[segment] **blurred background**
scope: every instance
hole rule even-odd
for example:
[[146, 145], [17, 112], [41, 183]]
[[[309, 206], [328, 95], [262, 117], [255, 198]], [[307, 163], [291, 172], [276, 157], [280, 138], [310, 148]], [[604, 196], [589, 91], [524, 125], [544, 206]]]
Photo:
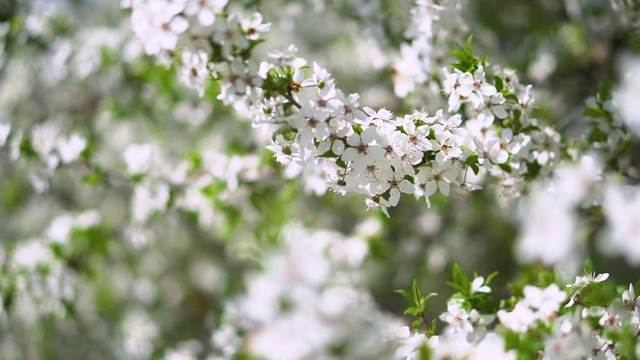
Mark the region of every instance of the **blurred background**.
[[[367, 211], [362, 199], [326, 193], [316, 178], [285, 170], [264, 147], [270, 138], [251, 127], [251, 122], [217, 100], [219, 85], [210, 80], [203, 100], [180, 83], [173, 68], [166, 69], [146, 55], [130, 30], [130, 12], [115, 1], [36, 1], [0, 0], [0, 122], [12, 128], [0, 151], [0, 293], [3, 305], [0, 320], [0, 357], [4, 359], [68, 359], [161, 358], [176, 344], [195, 341], [205, 355], [226, 303], [243, 291], [246, 274], [259, 270], [263, 257], [279, 245], [283, 228], [292, 223], [311, 229], [330, 229], [347, 235], [358, 234], [367, 240], [369, 255], [362, 265], [363, 282], [381, 309], [399, 317], [408, 304], [392, 290], [408, 288], [415, 277], [424, 291], [439, 293], [429, 319], [445, 311], [445, 299], [454, 291], [447, 286], [453, 264], [482, 275], [499, 272], [493, 283], [496, 298], [508, 296], [503, 284], [536, 277], [536, 268], [520, 268], [513, 255], [519, 216], [517, 202], [499, 197], [490, 189], [474, 192], [468, 200], [434, 195], [429, 204], [405, 196], [388, 217]], [[434, 41], [433, 73], [454, 60], [445, 53], [473, 33], [473, 49], [480, 56], [489, 55], [489, 63], [515, 69], [522, 84], [533, 84], [537, 103], [534, 116], [576, 142], [588, 135], [585, 100], [596, 95], [599, 83], [619, 81], [619, 59], [638, 52], [640, 43], [633, 13], [604, 0], [460, 1], [461, 24], [444, 18], [433, 25], [442, 35]], [[256, 50], [263, 53], [297, 44], [300, 56], [327, 67], [344, 93], [359, 92], [361, 105], [387, 108], [399, 116], [421, 107], [432, 113], [446, 102], [426, 81], [405, 98], [395, 91], [402, 45], [411, 41], [413, 0], [231, 1], [230, 12], [259, 12], [273, 25], [267, 41]], [[53, 137], [80, 133], [88, 142], [79, 162], [52, 164], [47, 150]], [[150, 144], [153, 152], [149, 177], [129, 176], [123, 155], [130, 144]], [[595, 270], [605, 269], [619, 282], [636, 282], [636, 270], [615, 258], [604, 258], [591, 250], [587, 255]], [[586, 225], [588, 249], [593, 249], [599, 223]], [[167, 198], [159, 204], [153, 203], [160, 193]], [[188, 177], [196, 180], [190, 184], [179, 180]]]

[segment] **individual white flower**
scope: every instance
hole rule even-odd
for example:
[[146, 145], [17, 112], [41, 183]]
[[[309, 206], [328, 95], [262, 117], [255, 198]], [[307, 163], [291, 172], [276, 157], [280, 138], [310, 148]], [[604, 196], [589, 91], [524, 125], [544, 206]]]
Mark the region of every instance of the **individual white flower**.
[[304, 160], [305, 152], [304, 148], [300, 148], [297, 142], [286, 140], [282, 134], [278, 134], [275, 139], [272, 139], [272, 144], [265, 147], [274, 152], [277, 161], [285, 166], [293, 165], [300, 167], [304, 166]]
[[595, 273], [591, 273], [584, 276], [576, 276], [575, 280], [573, 284], [568, 284], [567, 287], [583, 287], [592, 283], [599, 283], [604, 281], [609, 278], [609, 274], [605, 273], [599, 274], [596, 277]]
[[342, 103], [342, 109], [340, 112], [344, 117], [346, 121], [352, 124], [364, 122], [367, 116], [364, 112], [359, 109], [359, 101], [358, 103], [359, 95], [357, 94], [351, 94], [347, 97], [340, 89], [336, 89], [336, 99]]
[[454, 182], [457, 177], [459, 172], [458, 168], [453, 166], [449, 163], [446, 163], [441, 166], [435, 165], [432, 167], [421, 167], [416, 175], [415, 180], [417, 188], [421, 190], [420, 195], [422, 196], [429, 197], [439, 190], [443, 195], [448, 196], [450, 191], [450, 184]]
[[484, 81], [485, 74], [483, 68], [480, 66], [473, 74], [469, 73], [462, 73], [458, 78], [458, 82], [459, 86], [456, 90], [459, 95], [468, 98], [471, 102], [474, 108], [477, 109], [481, 107], [484, 102], [484, 97], [494, 95], [498, 92], [494, 86], [489, 84]]
[[355, 133], [351, 135], [347, 138], [347, 143], [349, 147], [345, 149], [341, 157], [345, 161], [351, 162], [354, 169], [359, 173], [364, 172], [366, 166], [383, 157], [385, 153], [383, 149], [378, 145], [372, 144], [379, 136], [375, 127], [367, 127], [361, 134]]
[[431, 127], [428, 125], [424, 125], [417, 127], [415, 121], [413, 120], [414, 116], [413, 115], [409, 115], [399, 121], [401, 124], [406, 134], [406, 146], [414, 148], [421, 152], [429, 150], [433, 148], [431, 143], [427, 137], [431, 131]]
[[492, 164], [502, 164], [506, 163], [509, 157], [509, 154], [501, 145], [500, 139], [496, 138], [485, 138], [484, 142], [478, 139], [474, 139], [477, 151], [476, 151], [481, 164], [491, 170]]
[[566, 300], [567, 294], [559, 288], [557, 284], [552, 284], [544, 289], [528, 285], [523, 290], [523, 292], [525, 297], [522, 302], [533, 309], [537, 309], [545, 319], [551, 318], [560, 309], [560, 304]]
[[444, 165], [448, 161], [452, 159], [458, 159], [462, 154], [462, 150], [458, 141], [458, 137], [454, 135], [447, 131], [443, 131], [440, 135], [436, 134], [436, 140], [431, 140], [434, 151], [437, 151], [436, 156], [436, 162], [440, 165]]
[[387, 185], [389, 189], [390, 193], [388, 200], [391, 206], [397, 206], [402, 192], [403, 193], [410, 194], [414, 192], [414, 188], [413, 184], [406, 179], [404, 179], [405, 174], [398, 170], [393, 170], [391, 178], [387, 180]]
[[507, 112], [504, 106], [505, 101], [504, 97], [502, 93], [497, 93], [490, 96], [484, 96], [485, 101], [484, 102], [484, 108], [481, 113], [488, 117], [493, 117], [494, 115], [500, 119], [504, 119], [508, 116]]
[[247, 18], [243, 19], [241, 23], [241, 27], [244, 32], [249, 40], [257, 40], [261, 33], [269, 31], [271, 27], [271, 23], [262, 23], [263, 19], [262, 15], [259, 13], [255, 13]]
[[77, 159], [80, 155], [86, 148], [87, 143], [86, 139], [82, 137], [78, 134], [74, 133], [67, 139], [62, 138], [58, 138], [56, 142], [56, 148], [61, 160], [63, 164], [68, 164]]
[[447, 304], [447, 312], [443, 313], [439, 316], [439, 319], [449, 324], [447, 328], [447, 333], [454, 333], [461, 332], [468, 333], [474, 330], [469, 320], [469, 313], [464, 307], [464, 300], [460, 299], [451, 299]]
[[299, 141], [301, 146], [307, 149], [314, 150], [316, 149], [315, 140], [321, 141], [328, 137], [330, 133], [330, 129], [328, 121], [330, 113], [324, 109], [320, 109], [310, 106], [308, 103], [300, 109], [299, 112], [288, 119], [289, 124], [298, 130]]
[[325, 95], [334, 90], [335, 86], [335, 82], [328, 71], [320, 66], [315, 62], [313, 64], [313, 71], [312, 78], [304, 80], [301, 84], [302, 87], [315, 87], [319, 89]]
[[393, 118], [394, 114], [390, 111], [384, 108], [381, 109], [376, 112], [376, 111], [368, 107], [365, 107], [364, 110], [368, 117], [361, 125], [368, 126], [372, 123], [378, 127], [380, 132], [388, 132], [395, 129], [397, 124]]
[[[345, 142], [344, 140], [352, 129], [348, 126], [334, 126], [329, 126], [330, 132], [324, 141], [323, 141], [318, 145], [317, 149], [320, 154], [323, 154], [330, 150], [336, 155], [340, 156], [344, 152], [345, 148]], [[329, 122], [329, 124], [335, 123], [338, 120], [332, 119]]]
[[459, 127], [462, 122], [462, 118], [460, 114], [456, 114], [449, 117], [450, 118], [445, 118], [442, 108], [436, 112], [435, 117], [427, 118], [435, 123], [432, 126], [433, 132], [436, 138], [448, 138], [454, 135], [459, 136], [464, 135], [464, 130]]
[[389, 160], [385, 158], [381, 158], [366, 166], [364, 172], [357, 178], [361, 180], [359, 185], [367, 190], [372, 195], [380, 195], [389, 189], [394, 170]]
[[179, 75], [182, 82], [189, 87], [197, 90], [199, 96], [204, 97], [204, 82], [209, 73], [207, 66], [208, 57], [207, 53], [201, 50], [193, 52], [187, 50], [182, 53], [182, 66], [179, 67]]
[[489, 293], [491, 292], [491, 288], [487, 285], [485, 285], [485, 281], [484, 277], [480, 276], [475, 278], [474, 279], [471, 284], [471, 292], [474, 293]]

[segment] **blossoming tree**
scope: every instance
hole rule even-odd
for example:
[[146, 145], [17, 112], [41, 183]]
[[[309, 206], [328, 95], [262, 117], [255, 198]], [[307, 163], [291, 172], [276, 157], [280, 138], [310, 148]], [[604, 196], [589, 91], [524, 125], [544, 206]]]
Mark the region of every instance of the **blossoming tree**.
[[411, 0], [393, 1], [127, 0], [120, 2], [0, 2], [0, 139], [2, 238], [0, 253], [0, 347], [3, 358], [190, 359], [634, 359], [640, 357], [640, 303], [634, 289], [640, 262], [640, 140], [639, 4], [635, 1], [519, 1]]

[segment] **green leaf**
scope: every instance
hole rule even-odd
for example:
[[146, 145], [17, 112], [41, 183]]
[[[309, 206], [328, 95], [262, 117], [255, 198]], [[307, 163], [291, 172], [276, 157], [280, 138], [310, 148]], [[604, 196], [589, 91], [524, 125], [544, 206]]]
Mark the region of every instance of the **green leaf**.
[[606, 117], [606, 113], [601, 109], [596, 107], [588, 107], [583, 111], [583, 116], [587, 117], [596, 118]]
[[494, 86], [495, 86], [497, 91], [500, 92], [503, 90], [504, 86], [502, 79], [498, 76], [494, 76]]
[[544, 270], [539, 273], [538, 277], [538, 281], [540, 285], [541, 286], [546, 287], [550, 285], [555, 282], [555, 275], [552, 271]]
[[398, 289], [400, 290], [395, 290], [393, 291], [400, 294], [408, 301], [406, 302], [412, 303], [412, 299], [413, 301], [411, 294], [407, 291], [403, 289]]
[[538, 162], [534, 160], [533, 162], [527, 162], [527, 172], [525, 175], [525, 179], [529, 181], [535, 179], [539, 174], [542, 167], [541, 166]]
[[200, 169], [202, 162], [202, 156], [196, 151], [194, 150], [190, 150], [188, 154], [188, 158], [190, 166], [190, 172], [193, 173]]
[[336, 158], [337, 156], [330, 148], [328, 151], [322, 154], [318, 155], [317, 156], [317, 157], [326, 158]]
[[478, 158], [477, 154], [473, 154], [466, 158], [466, 164], [471, 168], [475, 175], [477, 175], [479, 172]]
[[90, 172], [92, 173], [87, 174], [82, 177], [82, 182], [89, 185], [95, 186], [100, 184], [103, 183], [105, 175], [103, 171], [101, 169], [97, 168]]
[[517, 96], [512, 94], [507, 94], [509, 95], [505, 95], [505, 99], [508, 100], [518, 103], [519, 101], [518, 97]]
[[412, 288], [414, 300], [414, 305], [418, 306], [420, 305], [421, 295], [419, 287], [417, 282], [415, 278], [414, 277], [412, 284]]
[[470, 292], [470, 281], [468, 277], [461, 268], [458, 264], [454, 264], [453, 271], [453, 283], [457, 286], [453, 286], [464, 295], [469, 294]]
[[598, 92], [597, 90], [598, 98], [601, 102], [604, 102], [612, 99], [612, 95], [610, 87], [611, 86], [607, 83], [600, 83], [598, 87]]
[[528, 125], [521, 129], [520, 130], [521, 133], [525, 133], [525, 134], [529, 133], [533, 131], [540, 131], [540, 128], [534, 125]]
[[[467, 40], [464, 47], [456, 43], [458, 49], [450, 50], [448, 53], [457, 59], [458, 61], [451, 64], [454, 68], [460, 69], [460, 71], [467, 72], [472, 72], [477, 69], [480, 62], [475, 56], [473, 52], [471, 44], [473, 36], [471, 35]], [[486, 58], [482, 60], [486, 63]]]
[[510, 165], [508, 163], [504, 163], [502, 164], [498, 164], [498, 165], [501, 169], [507, 173], [511, 173], [512, 169]]
[[496, 271], [488, 275], [485, 279], [485, 285], [489, 286], [491, 282], [499, 273], [500, 272]]
[[24, 137], [23, 137], [20, 142], [19, 147], [20, 153], [29, 156], [37, 156], [37, 154], [28, 138]]
[[404, 312], [404, 314], [409, 314], [416, 317], [419, 316], [420, 312], [417, 308], [413, 307], [408, 307]]

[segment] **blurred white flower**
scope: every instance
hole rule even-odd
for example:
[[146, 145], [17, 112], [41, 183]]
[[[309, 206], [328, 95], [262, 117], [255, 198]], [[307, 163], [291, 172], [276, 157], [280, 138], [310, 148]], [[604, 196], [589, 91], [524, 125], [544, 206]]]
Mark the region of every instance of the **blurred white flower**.
[[599, 244], [602, 252], [612, 255], [622, 255], [630, 264], [635, 265], [640, 264], [640, 190], [636, 187], [631, 187], [625, 188], [615, 185], [609, 185], [605, 191], [605, 198], [603, 202], [603, 211], [608, 225], [605, 232], [601, 238]]
[[151, 163], [153, 151], [153, 148], [151, 144], [131, 144], [125, 149], [124, 154], [124, 158], [127, 165], [127, 169], [130, 174], [133, 175], [143, 174], [149, 171]]
[[640, 98], [640, 57], [634, 57], [628, 56], [621, 59], [620, 64], [622, 80], [618, 87], [613, 93], [613, 99], [618, 108], [623, 121], [640, 136], [640, 108], [638, 105]]
[[77, 159], [84, 150], [85, 150], [87, 143], [86, 139], [75, 133], [67, 139], [62, 138], [58, 138], [56, 144], [56, 148], [63, 164], [68, 164]]

